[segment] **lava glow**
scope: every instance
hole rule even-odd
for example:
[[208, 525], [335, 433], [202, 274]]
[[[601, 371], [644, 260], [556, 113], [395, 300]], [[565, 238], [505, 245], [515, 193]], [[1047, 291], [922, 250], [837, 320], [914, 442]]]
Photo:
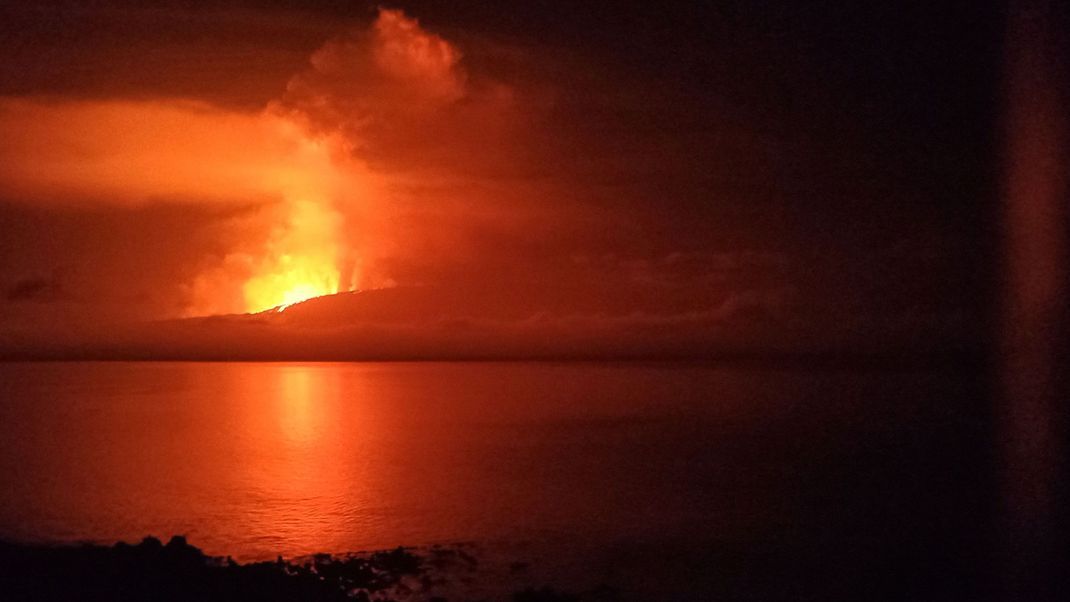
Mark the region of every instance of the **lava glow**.
[[284, 307], [318, 296], [340, 292], [343, 254], [342, 249], [341, 216], [334, 207], [336, 197], [359, 186], [349, 177], [356, 171], [340, 169], [333, 157], [331, 139], [312, 139], [291, 121], [269, 113], [266, 117], [282, 135], [292, 140], [293, 162], [289, 168], [272, 173], [268, 178], [268, 187], [278, 191], [285, 203], [284, 222], [275, 226], [263, 252], [242, 288], [246, 311], [252, 313]]
[[339, 217], [333, 211], [321, 204], [307, 201], [300, 201], [290, 205], [291, 215], [285, 226], [278, 228], [258, 271], [244, 283], [243, 292], [247, 311], [251, 313], [288, 306], [314, 297], [339, 292], [340, 276], [339, 259], [336, 242]]
[[271, 309], [282, 310], [289, 306], [311, 298], [338, 292], [339, 272], [329, 262], [319, 263], [306, 257], [295, 258], [289, 255], [283, 255], [276, 270], [252, 278], [244, 284], [244, 292], [247, 311], [253, 313]]
[[[398, 11], [381, 10], [375, 24], [326, 42], [276, 96], [257, 109], [239, 110], [186, 99], [69, 99], [0, 97], [0, 197], [63, 205], [116, 206], [134, 213], [150, 205], [196, 221], [184, 267], [175, 276], [181, 292], [165, 303], [169, 311], [184, 317], [266, 311], [367, 284], [367, 277], [391, 282], [390, 275], [357, 273], [358, 265], [373, 265], [378, 251], [393, 247], [393, 232], [376, 211], [398, 200], [392, 191], [413, 189], [406, 175], [421, 156], [413, 150], [429, 140], [464, 139], [470, 128], [466, 118], [459, 127], [440, 127], [437, 120], [453, 115], [467, 94], [459, 50]], [[467, 102], [465, 111], [483, 111], [484, 104]], [[492, 103], [486, 114], [499, 115], [498, 105]]]

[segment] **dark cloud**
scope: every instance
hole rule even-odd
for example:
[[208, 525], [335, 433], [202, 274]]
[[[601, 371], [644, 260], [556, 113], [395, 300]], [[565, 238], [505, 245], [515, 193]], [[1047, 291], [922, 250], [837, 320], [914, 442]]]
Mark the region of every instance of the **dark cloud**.
[[32, 302], [52, 302], [69, 296], [56, 278], [35, 277], [20, 280], [16, 282], [5, 291], [4, 296], [7, 301]]
[[0, 262], [7, 277], [1, 283], [12, 283], [3, 290], [12, 292], [14, 283], [43, 280], [49, 283], [40, 293], [63, 293], [50, 296], [51, 303], [14, 303], [10, 295], [4, 295], [9, 304], [0, 304], [0, 325], [34, 326], [38, 324], [65, 325], [78, 322], [123, 319], [144, 320], [166, 315], [181, 315], [192, 296], [188, 286], [197, 274], [243, 244], [255, 244], [255, 236], [263, 236], [270, 212], [255, 206], [225, 206], [182, 203], [150, 204], [135, 208], [103, 204], [61, 208], [0, 203]]
[[6, 58], [0, 66], [0, 95], [44, 95], [61, 98], [104, 99], [117, 98], [145, 100], [179, 98], [199, 99], [222, 105], [256, 109], [278, 94], [289, 77], [304, 65], [310, 52], [337, 27], [337, 23], [309, 12], [255, 9], [221, 3], [95, 2], [5, 3], [0, 7], [0, 49]]

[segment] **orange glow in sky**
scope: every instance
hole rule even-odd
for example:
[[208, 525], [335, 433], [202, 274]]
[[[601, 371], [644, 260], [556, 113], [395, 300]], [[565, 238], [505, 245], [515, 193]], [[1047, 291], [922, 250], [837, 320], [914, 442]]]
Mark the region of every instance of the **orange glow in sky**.
[[257, 312], [352, 288], [352, 277], [342, 283], [342, 260], [348, 256], [338, 202], [362, 201], [364, 171], [346, 156], [341, 141], [328, 135], [314, 136], [287, 114], [270, 108], [258, 113], [234, 113], [195, 103], [138, 101], [83, 101], [52, 106], [20, 100], [0, 99], [0, 130], [14, 133], [0, 155], [0, 191], [36, 196], [61, 205], [80, 195], [103, 199], [111, 203], [135, 206], [150, 203], [214, 203], [238, 207], [265, 206], [271, 219], [239, 233], [233, 249], [218, 267], [208, 269], [195, 280], [187, 315], [246, 312]]
[[263, 253], [242, 288], [245, 311], [252, 313], [288, 306], [317, 296], [332, 294], [349, 289], [341, 287], [342, 238], [341, 227], [342, 217], [332, 205], [341, 188], [352, 188], [356, 184], [350, 181], [343, 186], [343, 177], [332, 160], [328, 141], [311, 140], [289, 121], [278, 117], [269, 117], [282, 132], [296, 141], [292, 149], [297, 160], [292, 168], [278, 171], [268, 176], [269, 185], [281, 193], [287, 214], [273, 229]]
[[[211, 249], [189, 249], [188, 267], [177, 284], [181, 298], [172, 303], [184, 317], [266, 311], [366, 285], [367, 278], [391, 282], [389, 275], [359, 273], [362, 264], [371, 265], [377, 247], [392, 247], [392, 229], [368, 225], [381, 216], [369, 215], [371, 200], [379, 207], [397, 199], [383, 192], [391, 182], [410, 191], [414, 183], [404, 179], [406, 163], [424, 155], [411, 150], [428, 139], [452, 139], [471, 130], [466, 119], [455, 129], [435, 130], [437, 120], [454, 110], [467, 91], [459, 50], [398, 11], [382, 10], [372, 27], [327, 41], [276, 97], [258, 109], [237, 109], [182, 98], [53, 100], [44, 97], [0, 97], [0, 196], [44, 204], [121, 206], [130, 209], [166, 205], [177, 214], [192, 214], [211, 205], [219, 206], [216, 230], [201, 230]], [[498, 115], [503, 101], [495, 91], [484, 104], [472, 101], [463, 105], [485, 130], [484, 115]], [[383, 161], [383, 148], [398, 154], [397, 167]]]
[[290, 204], [291, 215], [286, 227], [277, 229], [278, 239], [271, 242], [258, 271], [244, 283], [243, 290], [246, 311], [251, 313], [288, 306], [315, 297], [339, 292], [340, 278], [338, 251], [336, 245], [337, 215], [320, 203], [303, 200]]

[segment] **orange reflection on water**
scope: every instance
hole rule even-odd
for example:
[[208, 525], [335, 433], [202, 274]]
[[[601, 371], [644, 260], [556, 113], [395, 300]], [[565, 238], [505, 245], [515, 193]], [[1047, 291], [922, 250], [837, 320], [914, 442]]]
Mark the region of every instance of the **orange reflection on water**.
[[[250, 560], [483, 538], [531, 537], [533, 533], [595, 533], [630, 525], [669, 529], [694, 512], [696, 496], [713, 496], [703, 489], [665, 499], [691, 467], [676, 460], [694, 452], [691, 427], [673, 418], [705, 407], [705, 391], [716, 390], [727, 396], [715, 407], [722, 423], [740, 414], [756, 417], [753, 377], [723, 371], [576, 365], [485, 364], [74, 363], [76, 364], [0, 364], [0, 481], [12, 485], [0, 489], [0, 537], [57, 541], [135, 541], [149, 534], [164, 538], [181, 533], [208, 553]], [[721, 508], [716, 515], [738, 527], [742, 518]], [[648, 454], [655, 444], [669, 447], [654, 459]], [[645, 499], [659, 499], [656, 509]]]
[[242, 373], [257, 382], [242, 385], [249, 392], [255, 391], [261, 402], [247, 404], [246, 438], [252, 445], [251, 452], [236, 465], [243, 474], [239, 476], [256, 498], [244, 520], [249, 534], [266, 549], [285, 549], [312, 552], [330, 546], [360, 501], [360, 496], [351, 496], [350, 492], [366, 475], [352, 473], [344, 459], [347, 447], [346, 437], [360, 436], [352, 427], [360, 424], [361, 405], [343, 397], [336, 372], [315, 366], [296, 365]]
[[279, 374], [281, 394], [276, 400], [278, 423], [288, 442], [293, 446], [306, 447], [314, 445], [317, 437], [322, 436], [324, 400], [323, 380], [306, 367], [288, 367]]

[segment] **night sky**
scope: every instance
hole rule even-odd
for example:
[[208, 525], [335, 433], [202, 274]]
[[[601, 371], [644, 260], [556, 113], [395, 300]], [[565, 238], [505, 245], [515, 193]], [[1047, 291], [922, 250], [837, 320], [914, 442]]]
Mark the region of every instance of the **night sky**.
[[[978, 2], [896, 3], [741, 1], [692, 6], [625, 2], [530, 2], [507, 8], [484, 3], [398, 2], [383, 6], [361, 2], [7, 3], [0, 11], [0, 255], [0, 351], [5, 355], [271, 356], [284, 340], [301, 355], [418, 356], [561, 354], [701, 355], [721, 352], [822, 351], [918, 353], [975, 349], [987, 335], [997, 194], [1002, 20], [998, 7]], [[362, 291], [259, 316], [203, 317], [253, 312], [323, 294]]]

